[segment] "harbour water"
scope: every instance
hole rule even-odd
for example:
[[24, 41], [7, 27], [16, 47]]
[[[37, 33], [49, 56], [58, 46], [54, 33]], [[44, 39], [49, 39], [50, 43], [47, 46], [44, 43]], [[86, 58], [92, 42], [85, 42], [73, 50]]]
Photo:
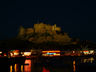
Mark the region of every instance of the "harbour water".
[[[59, 67], [47, 66], [35, 66], [34, 63], [39, 62], [39, 61], [38, 57], [37, 59], [26, 59], [25, 61], [25, 65], [21, 65], [18, 63], [14, 65], [15, 66], [10, 65], [10, 72], [80, 72], [76, 70], [76, 64], [78, 64], [82, 62], [93, 62], [94, 60], [94, 58], [92, 57], [89, 58], [80, 58], [82, 59], [78, 58], [75, 62], [74, 58], [73, 60], [69, 58], [65, 59], [67, 60], [64, 59], [64, 63], [66, 64], [70, 64], [70, 66], [66, 67], [67, 66], [63, 67]], [[83, 70], [81, 71], [83, 72]], [[27, 66], [27, 64], [28, 64], [28, 65]]]

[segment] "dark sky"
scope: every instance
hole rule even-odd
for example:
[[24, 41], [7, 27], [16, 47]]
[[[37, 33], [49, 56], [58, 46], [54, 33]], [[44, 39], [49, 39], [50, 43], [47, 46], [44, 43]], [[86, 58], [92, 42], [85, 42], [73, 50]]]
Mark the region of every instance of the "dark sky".
[[61, 27], [62, 31], [67, 32], [69, 35], [69, 37], [74, 38], [74, 37], [79, 39], [82, 40], [89, 40], [95, 42], [96, 42], [96, 24], [96, 4], [95, 0], [94, 1], [90, 0], [81, 1], [81, 0], [49, 0], [17, 0], [3, 0], [1, 1], [0, 2], [0, 40], [7, 39], [9, 39], [17, 36], [18, 34], [18, 30], [19, 26], [22, 26], [28, 28], [33, 28], [34, 23], [41, 22], [48, 24], [46, 23], [48, 23], [52, 25], [57, 24], [58, 27]]

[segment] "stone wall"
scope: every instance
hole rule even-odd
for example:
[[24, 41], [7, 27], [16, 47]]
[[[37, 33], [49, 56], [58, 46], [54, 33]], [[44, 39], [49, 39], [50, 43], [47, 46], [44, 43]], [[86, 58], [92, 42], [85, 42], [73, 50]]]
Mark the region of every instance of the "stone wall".
[[23, 35], [27, 34], [34, 33], [34, 29], [30, 28], [26, 28], [20, 27], [19, 34], [19, 35]]
[[22, 27], [20, 27], [19, 30], [19, 35], [24, 35], [26, 33], [26, 29]]
[[56, 27], [56, 31], [61, 31], [61, 27]]
[[[36, 23], [38, 24], [34, 24], [33, 30], [32, 28], [26, 28], [20, 27], [20, 30], [19, 35], [30, 34], [36, 32], [34, 33], [38, 33], [38, 36], [37, 34], [38, 37], [34, 36], [36, 37], [32, 37], [28, 39], [29, 35], [28, 37], [25, 38], [27, 39], [30, 41], [38, 42], [49, 41], [53, 41], [62, 42], [71, 43], [72, 38], [71, 38], [67, 35], [69, 34], [64, 32], [64, 36], [62, 33], [57, 34], [56, 30], [57, 31], [59, 31], [60, 33], [61, 29], [61, 28], [56, 26], [56, 24], [54, 25], [53, 26], [41, 23]], [[41, 34], [46, 32], [51, 34], [49, 35], [53, 35], [51, 36], [46, 36], [48, 37], [42, 36], [40, 37]], [[72, 44], [76, 44], [76, 42], [72, 42]], [[52, 38], [52, 36], [53, 36], [53, 37]]]
[[56, 24], [54, 25], [53, 26], [41, 23], [39, 24], [34, 24], [34, 28], [36, 33], [40, 33], [41, 32], [42, 33], [46, 31], [44, 30], [49, 31], [61, 31], [61, 28], [56, 26]]
[[71, 42], [71, 38], [67, 35], [54, 35], [54, 38], [58, 40], [56, 41], [67, 42]]
[[34, 33], [34, 29], [30, 28], [27, 28], [26, 33], [27, 34]]

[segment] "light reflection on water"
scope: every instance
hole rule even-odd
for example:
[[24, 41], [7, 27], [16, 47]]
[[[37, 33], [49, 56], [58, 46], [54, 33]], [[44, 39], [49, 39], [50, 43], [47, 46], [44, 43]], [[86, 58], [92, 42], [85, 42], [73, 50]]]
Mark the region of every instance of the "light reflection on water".
[[[73, 72], [76, 72], [76, 66], [74, 66], [78, 63], [75, 61], [71, 61], [67, 62], [66, 60], [66, 62], [71, 64], [71, 67], [58, 68], [50, 67], [34, 66], [34, 62], [36, 62], [36, 60], [30, 59], [26, 59], [25, 62], [25, 64], [30, 64], [28, 65], [19, 65], [18, 63], [14, 65], [15, 66], [10, 65], [10, 72], [20, 72], [21, 69], [21, 72], [72, 72], [73, 69]], [[94, 61], [94, 58], [90, 57], [92, 58], [85, 59], [87, 58], [83, 58], [83, 61], [81, 58], [81, 61], [85, 62], [86, 61], [90, 61], [90, 62]], [[72, 69], [72, 70], [71, 71], [71, 69]]]
[[19, 64], [18, 63], [14, 65], [14, 70], [15, 72], [19, 71]]
[[23, 65], [21, 65], [21, 72], [23, 72]]
[[77, 71], [76, 70], [75, 61], [73, 61], [73, 72]]
[[51, 72], [48, 70], [44, 67], [43, 68], [43, 72]]
[[12, 64], [10, 67], [10, 72], [12, 72]]
[[31, 72], [31, 60], [25, 60], [25, 64], [29, 64], [30, 65], [25, 65], [24, 67], [24, 71], [26, 72], [27, 71]]
[[[21, 72], [27, 72], [31, 72], [31, 60], [25, 60], [25, 64], [30, 64], [28, 65], [20, 65], [20, 67], [19, 66], [19, 64], [18, 63], [13, 66], [11, 64], [10, 68], [10, 72], [20, 72], [20, 71], [21, 70]], [[21, 68], [22, 69], [18, 69], [20, 68]]]
[[92, 57], [90, 58], [86, 58], [84, 59], [84, 63], [87, 62], [91, 62], [91, 64], [94, 60], [94, 58]]

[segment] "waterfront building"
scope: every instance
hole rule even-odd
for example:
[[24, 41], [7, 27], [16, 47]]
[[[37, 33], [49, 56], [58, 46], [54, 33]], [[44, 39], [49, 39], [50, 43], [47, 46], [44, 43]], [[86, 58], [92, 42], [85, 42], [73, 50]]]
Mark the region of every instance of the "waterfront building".
[[94, 50], [90, 48], [82, 48], [82, 52], [84, 55], [93, 54], [94, 54]]
[[42, 56], [47, 57], [49, 57], [60, 56], [60, 50], [45, 50], [47, 51], [42, 51]]
[[42, 52], [42, 49], [30, 49], [30, 53], [31, 51], [32, 55], [37, 56], [41, 56]]
[[12, 50], [8, 51], [8, 57], [18, 57], [19, 55], [19, 50]]

